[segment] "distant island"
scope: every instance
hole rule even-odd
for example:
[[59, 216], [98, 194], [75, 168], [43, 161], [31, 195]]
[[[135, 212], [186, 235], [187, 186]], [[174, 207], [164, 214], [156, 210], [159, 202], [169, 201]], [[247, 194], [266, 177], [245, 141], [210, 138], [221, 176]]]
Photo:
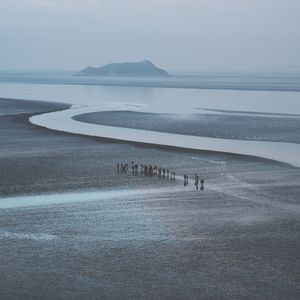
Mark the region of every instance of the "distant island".
[[147, 60], [142, 61], [138, 62], [114, 63], [108, 64], [98, 68], [95, 68], [90, 66], [73, 75], [78, 76], [169, 76], [168, 72], [155, 66], [153, 63]]

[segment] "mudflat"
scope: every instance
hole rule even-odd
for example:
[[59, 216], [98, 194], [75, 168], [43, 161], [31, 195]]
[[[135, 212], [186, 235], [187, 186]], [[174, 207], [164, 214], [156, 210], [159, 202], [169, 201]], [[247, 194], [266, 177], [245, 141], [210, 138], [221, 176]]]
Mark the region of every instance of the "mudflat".
[[[251, 157], [201, 151], [180, 151], [169, 148], [146, 146], [61, 133], [34, 126], [28, 122], [28, 117], [34, 114], [68, 108], [67, 104], [1, 99], [0, 104], [0, 162], [0, 296], [5, 299], [72, 299], [76, 298], [109, 299], [299, 299], [300, 259], [300, 169], [284, 164]], [[156, 164], [177, 172], [176, 181], [129, 173], [117, 174], [116, 163], [132, 162], [146, 164]], [[195, 189], [193, 178], [195, 172], [205, 179], [205, 188], [203, 192]], [[182, 178], [183, 174], [190, 174], [189, 185], [184, 188]]]

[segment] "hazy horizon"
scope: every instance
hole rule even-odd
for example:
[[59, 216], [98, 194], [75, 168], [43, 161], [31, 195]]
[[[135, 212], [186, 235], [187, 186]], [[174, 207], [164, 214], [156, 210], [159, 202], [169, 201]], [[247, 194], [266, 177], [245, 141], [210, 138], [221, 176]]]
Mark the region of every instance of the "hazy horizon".
[[298, 15], [300, 2], [295, 0], [280, 0], [276, 1], [266, 0], [230, 0], [221, 2], [216, 0], [125, 0], [121, 1], [113, 0], [72, 0], [2, 0], [0, 4], [0, 35], [2, 43], [0, 50], [0, 70], [68, 70], [72, 71], [79, 70], [89, 65], [96, 67], [114, 62], [127, 62], [148, 59], [158, 66], [171, 72], [200, 72], [262, 73], [266, 72], [293, 73], [300, 72], [300, 19]]

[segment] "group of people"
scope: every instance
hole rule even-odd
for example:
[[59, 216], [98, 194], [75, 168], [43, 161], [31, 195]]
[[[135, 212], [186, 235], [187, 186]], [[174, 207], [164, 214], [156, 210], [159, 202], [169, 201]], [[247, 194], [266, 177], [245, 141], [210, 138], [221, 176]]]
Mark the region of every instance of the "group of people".
[[141, 173], [142, 173], [146, 176], [150, 176], [150, 177], [154, 176], [158, 176], [160, 179], [161, 177], [166, 179], [175, 180], [176, 178], [176, 173], [174, 172], [170, 172], [170, 170], [165, 168], [162, 168], [158, 166], [146, 165], [141, 165]]
[[[156, 176], [160, 178], [168, 179], [176, 181], [175, 180], [176, 178], [176, 174], [173, 170], [172, 172], [168, 169], [157, 166], [149, 165], [137, 164], [132, 161], [130, 167], [128, 163], [121, 164], [117, 163], [117, 172], [120, 173], [126, 173], [131, 169], [132, 174], [134, 175], [138, 175], [140, 169], [140, 174], [146, 176], [153, 177], [151, 176]], [[194, 184], [197, 190], [204, 190], [204, 179], [199, 177], [196, 173], [194, 176]], [[189, 185], [189, 176], [186, 174], [183, 175], [184, 181], [184, 185], [185, 187]]]
[[119, 164], [118, 162], [117, 167], [118, 174], [119, 173], [127, 173], [129, 169], [129, 164], [125, 163], [126, 164]]
[[[160, 167], [156, 165], [155, 166], [151, 165], [135, 164], [132, 160], [131, 165], [130, 167], [133, 175], [138, 175], [138, 171], [140, 168], [140, 174], [151, 177], [153, 176], [157, 176], [160, 178], [168, 179], [173, 180], [175, 181], [176, 177], [176, 173], [172, 172], [168, 169]], [[126, 164], [121, 164], [117, 163], [117, 172], [120, 173], [127, 173], [129, 170], [129, 164], [125, 163]]]
[[[200, 185], [200, 190], [204, 191], [204, 180], [203, 178], [199, 179], [201, 178], [196, 174], [194, 176], [194, 186], [195, 184], [197, 191], [199, 188], [199, 183]], [[189, 183], [189, 176], [185, 174], [184, 175], [184, 186], [187, 186]]]

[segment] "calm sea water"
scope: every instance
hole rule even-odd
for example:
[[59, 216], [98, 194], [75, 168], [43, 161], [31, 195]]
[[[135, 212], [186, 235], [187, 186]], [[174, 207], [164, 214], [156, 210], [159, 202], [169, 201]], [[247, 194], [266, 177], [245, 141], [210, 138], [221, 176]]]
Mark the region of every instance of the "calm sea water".
[[168, 77], [133, 77], [99, 76], [73, 76], [76, 72], [48, 71], [0, 71], [0, 82], [29, 83], [75, 84], [94, 85], [119, 85], [142, 86], [182, 87], [191, 88], [233, 89], [262, 90], [300, 91], [300, 73], [253, 73], [249, 74], [245, 73], [208, 73], [190, 74], [178, 73]]
[[[159, 107], [162, 112], [188, 112], [190, 108], [202, 108], [279, 113], [300, 113], [300, 93], [295, 90], [300, 90], [300, 76], [296, 74], [263, 75], [227, 74], [203, 74], [196, 76], [181, 76], [166, 78], [150, 78], [146, 79], [134, 78], [90, 77], [74, 76], [70, 73], [56, 72], [0, 72], [0, 97], [40, 100], [65, 102], [77, 105], [98, 105], [104, 102], [124, 103]], [[161, 88], [156, 86], [166, 86], [174, 88]], [[195, 88], [181, 88], [183, 86]]]

